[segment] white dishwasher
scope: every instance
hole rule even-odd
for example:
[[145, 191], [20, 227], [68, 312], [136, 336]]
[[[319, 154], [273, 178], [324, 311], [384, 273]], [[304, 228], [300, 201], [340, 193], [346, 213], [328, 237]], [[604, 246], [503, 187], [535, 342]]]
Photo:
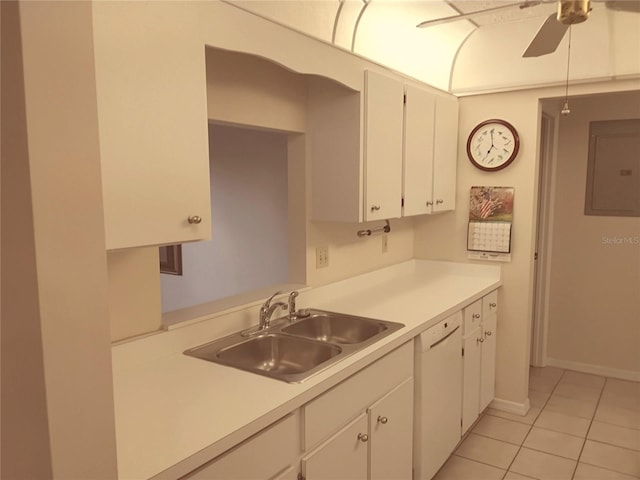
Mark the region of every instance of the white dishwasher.
[[461, 437], [462, 383], [462, 355], [461, 336], [462, 312], [457, 312], [422, 333], [415, 341], [415, 365], [414, 378], [416, 383], [414, 409], [415, 420], [414, 429], [414, 480], [430, 480], [444, 463], [457, 445]]

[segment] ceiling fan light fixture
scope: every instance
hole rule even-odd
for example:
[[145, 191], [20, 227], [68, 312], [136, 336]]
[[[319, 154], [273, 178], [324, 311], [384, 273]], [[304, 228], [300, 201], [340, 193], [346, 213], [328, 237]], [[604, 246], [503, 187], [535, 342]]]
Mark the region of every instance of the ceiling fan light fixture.
[[580, 23], [586, 21], [591, 10], [590, 4], [590, 0], [560, 0], [558, 4], [557, 20], [562, 24], [569, 25]]

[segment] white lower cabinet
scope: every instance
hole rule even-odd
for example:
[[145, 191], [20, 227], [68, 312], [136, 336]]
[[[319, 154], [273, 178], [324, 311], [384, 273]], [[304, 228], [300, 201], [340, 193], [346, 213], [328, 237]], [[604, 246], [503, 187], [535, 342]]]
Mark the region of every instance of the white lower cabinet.
[[479, 409], [482, 411], [489, 405], [494, 398], [495, 394], [495, 375], [496, 353], [496, 341], [497, 315], [494, 314], [483, 320], [482, 329], [482, 336], [484, 340], [482, 343], [480, 380], [480, 393], [479, 397], [480, 405]]
[[354, 420], [340, 430], [322, 445], [303, 458], [301, 463], [302, 469], [302, 474], [306, 480], [330, 480], [353, 479], [367, 479], [367, 444], [369, 440], [367, 415], [363, 412]]
[[355, 479], [386, 480], [393, 479], [411, 479], [412, 471], [413, 379], [407, 379], [357, 417], [302, 460], [301, 474], [306, 480]]
[[481, 336], [481, 328], [477, 327], [470, 332], [465, 334], [463, 338], [463, 383], [462, 390], [463, 394], [462, 407], [462, 433], [464, 434], [475, 421], [479, 415], [480, 395], [480, 391], [479, 387], [480, 383], [482, 353], [480, 340]]
[[408, 342], [318, 397], [303, 407], [305, 451], [301, 464], [301, 475], [307, 480], [344, 479], [399, 480], [410, 480], [412, 475], [413, 409], [413, 342]]
[[412, 479], [412, 452], [414, 384], [412, 379], [408, 379], [368, 409], [370, 453], [369, 480]]
[[497, 319], [497, 291], [493, 291], [464, 309], [463, 354], [463, 390], [462, 413], [462, 433], [463, 435], [476, 420], [481, 412], [490, 404], [494, 397], [495, 391], [495, 370]]
[[272, 479], [287, 479], [291, 477], [284, 476], [287, 468], [293, 466], [297, 460], [300, 450], [300, 412], [296, 411], [271, 425], [230, 450], [182, 478], [192, 480], [239, 480]]
[[310, 480], [348, 479], [353, 480], [412, 480], [413, 408], [413, 341], [409, 341], [336, 385], [285, 417], [181, 478], [191, 480], [299, 480], [303, 478]]

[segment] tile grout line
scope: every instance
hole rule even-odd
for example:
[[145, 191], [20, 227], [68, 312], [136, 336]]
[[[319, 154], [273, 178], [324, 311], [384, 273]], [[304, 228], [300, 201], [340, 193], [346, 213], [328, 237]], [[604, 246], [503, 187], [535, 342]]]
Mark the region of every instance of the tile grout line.
[[[509, 465], [503, 478], [511, 471], [511, 468], [515, 460], [522, 449], [524, 444], [535, 424], [538, 418], [543, 411], [550, 399], [554, 391], [557, 387], [560, 382], [566, 371], [567, 370], [563, 370], [562, 373], [554, 385], [549, 395], [540, 409], [540, 410], [533, 420], [531, 424], [517, 451]], [[512, 473], [518, 473], [517, 471]]]
[[574, 480], [577, 469], [584, 450], [589, 433], [591, 429], [603, 394], [609, 378], [604, 376], [605, 380], [601, 388], [599, 397], [592, 415], [590, 421], [589, 425], [585, 434], [584, 440], [577, 459], [571, 478], [571, 480]]

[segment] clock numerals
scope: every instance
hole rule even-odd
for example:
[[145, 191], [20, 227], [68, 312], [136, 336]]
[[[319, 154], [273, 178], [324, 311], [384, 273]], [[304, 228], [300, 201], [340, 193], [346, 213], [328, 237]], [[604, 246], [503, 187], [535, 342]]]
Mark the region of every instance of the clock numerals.
[[469, 136], [467, 144], [467, 154], [474, 165], [480, 169], [489, 171], [502, 169], [511, 163], [517, 155], [519, 147], [519, 139], [516, 131], [507, 121], [495, 119], [482, 122], [473, 129]]

